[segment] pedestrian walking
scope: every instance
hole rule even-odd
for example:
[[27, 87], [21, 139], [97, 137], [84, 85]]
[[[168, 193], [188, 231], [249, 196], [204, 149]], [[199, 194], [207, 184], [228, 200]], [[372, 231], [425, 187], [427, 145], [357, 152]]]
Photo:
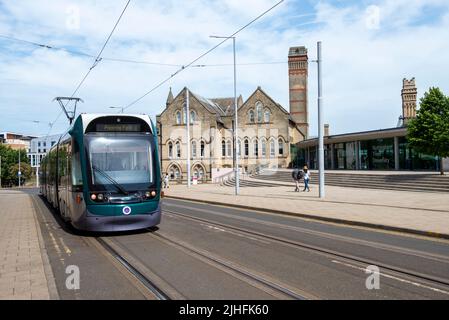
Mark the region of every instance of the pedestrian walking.
[[299, 181], [298, 179], [299, 169], [295, 168], [292, 172], [292, 177], [295, 183], [295, 192], [299, 192]]
[[303, 175], [303, 171], [302, 171], [297, 168], [295, 169], [294, 169], [292, 173], [292, 177], [295, 182], [295, 192], [299, 192], [300, 190], [300, 180], [302, 179]]
[[169, 188], [169, 177], [168, 172], [164, 177], [164, 189]]
[[304, 170], [304, 186], [305, 184], [303, 192], [304, 192], [307, 190], [309, 193], [310, 191], [309, 185], [310, 177], [309, 171], [306, 167]]

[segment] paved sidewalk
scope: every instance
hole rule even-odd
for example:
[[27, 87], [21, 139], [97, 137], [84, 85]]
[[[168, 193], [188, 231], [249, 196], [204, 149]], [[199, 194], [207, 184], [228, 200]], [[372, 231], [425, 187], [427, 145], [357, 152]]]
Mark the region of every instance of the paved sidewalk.
[[0, 190], [0, 299], [50, 299], [50, 293], [48, 287], [44, 264], [46, 260], [45, 253], [41, 248], [41, 244], [39, 240], [39, 229], [32, 204], [31, 196], [16, 190]]
[[184, 185], [172, 185], [164, 193], [169, 197], [197, 200], [267, 210], [274, 212], [284, 212], [305, 217], [322, 219], [330, 221], [375, 227], [391, 230], [405, 231], [429, 236], [449, 238], [449, 198], [448, 194], [436, 193], [382, 190], [326, 186], [326, 199], [322, 200], [318, 198], [318, 187], [311, 185], [311, 192], [294, 192], [294, 187], [279, 186], [269, 187], [241, 187], [239, 196], [234, 196], [234, 188], [211, 184], [194, 185], [189, 189]]

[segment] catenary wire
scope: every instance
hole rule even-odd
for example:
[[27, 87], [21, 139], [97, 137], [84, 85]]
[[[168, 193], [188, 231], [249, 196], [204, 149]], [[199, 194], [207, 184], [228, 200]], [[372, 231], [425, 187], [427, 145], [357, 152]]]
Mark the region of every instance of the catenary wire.
[[122, 109], [125, 110], [131, 107], [143, 99], [151, 93], [173, 78], [180, 73], [193, 65], [198, 61], [208, 54], [239, 33], [255, 22], [281, 4], [285, 0], [281, 0], [258, 16], [242, 27], [235, 32], [227, 38], [221, 41], [216, 45], [202, 54], [198, 57], [186, 65], [177, 70], [176, 72], [165, 79], [159, 83], [154, 87], [138, 98], [133, 101]]
[[[90, 74], [92, 70], [96, 67], [101, 60], [101, 55], [103, 52], [117, 27], [123, 16], [130, 3], [131, 0], [128, 0], [113, 28], [95, 59], [92, 65], [87, 72], [72, 94], [70, 98], [73, 98], [85, 81]], [[54, 125], [58, 119], [59, 119], [63, 112], [63, 110], [61, 110], [55, 120], [51, 123], [47, 136], [49, 135]], [[65, 108], [68, 106], [71, 100], [69, 100], [64, 107]]]

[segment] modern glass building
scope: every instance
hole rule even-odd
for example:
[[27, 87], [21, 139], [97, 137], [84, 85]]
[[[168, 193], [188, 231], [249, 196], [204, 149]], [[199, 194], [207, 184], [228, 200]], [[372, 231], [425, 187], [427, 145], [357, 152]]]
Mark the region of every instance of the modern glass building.
[[[352, 133], [328, 136], [324, 137], [325, 151], [325, 169], [336, 170], [419, 170], [438, 171], [440, 163], [438, 157], [422, 154], [415, 151], [408, 145], [406, 136], [407, 132], [406, 126], [387, 129]], [[299, 142], [294, 149], [297, 155], [293, 162], [293, 166], [301, 167], [307, 163], [310, 169], [318, 169], [317, 153], [318, 143], [318, 139], [314, 138]]]

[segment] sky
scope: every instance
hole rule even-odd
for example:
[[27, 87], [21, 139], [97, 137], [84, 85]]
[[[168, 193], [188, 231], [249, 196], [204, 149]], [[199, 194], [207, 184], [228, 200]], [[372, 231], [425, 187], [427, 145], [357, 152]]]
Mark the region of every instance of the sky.
[[[402, 78], [416, 78], [419, 99], [431, 86], [439, 87], [449, 95], [449, 0], [316, 1], [308, 0], [285, 0], [273, 10], [237, 35], [237, 90], [246, 100], [259, 86], [288, 111], [289, 100], [287, 54], [290, 46], [307, 46], [309, 54], [309, 121], [312, 135], [317, 135], [317, 80], [316, 43], [322, 41], [324, 121], [330, 124], [331, 134], [395, 127], [401, 112]], [[37, 135], [56, 134], [68, 128], [66, 117], [60, 115], [60, 107], [53, 99], [58, 96], [70, 96], [93, 63], [94, 58], [82, 54], [97, 55], [127, 2], [123, 0], [0, 0], [0, 130]], [[76, 95], [85, 101], [78, 105], [78, 112], [107, 113], [131, 103], [219, 42], [209, 35], [229, 36], [278, 2], [274, 0], [132, 0], [102, 55], [103, 59], [93, 69]], [[176, 96], [186, 85], [192, 92], [209, 98], [233, 96], [232, 42], [228, 41], [196, 63], [207, 66], [187, 68], [128, 109], [127, 113], [144, 113], [154, 117], [163, 110], [170, 86]], [[5, 38], [11, 37], [59, 48], [51, 49]], [[112, 59], [129, 60], [145, 63], [118, 62]]]

